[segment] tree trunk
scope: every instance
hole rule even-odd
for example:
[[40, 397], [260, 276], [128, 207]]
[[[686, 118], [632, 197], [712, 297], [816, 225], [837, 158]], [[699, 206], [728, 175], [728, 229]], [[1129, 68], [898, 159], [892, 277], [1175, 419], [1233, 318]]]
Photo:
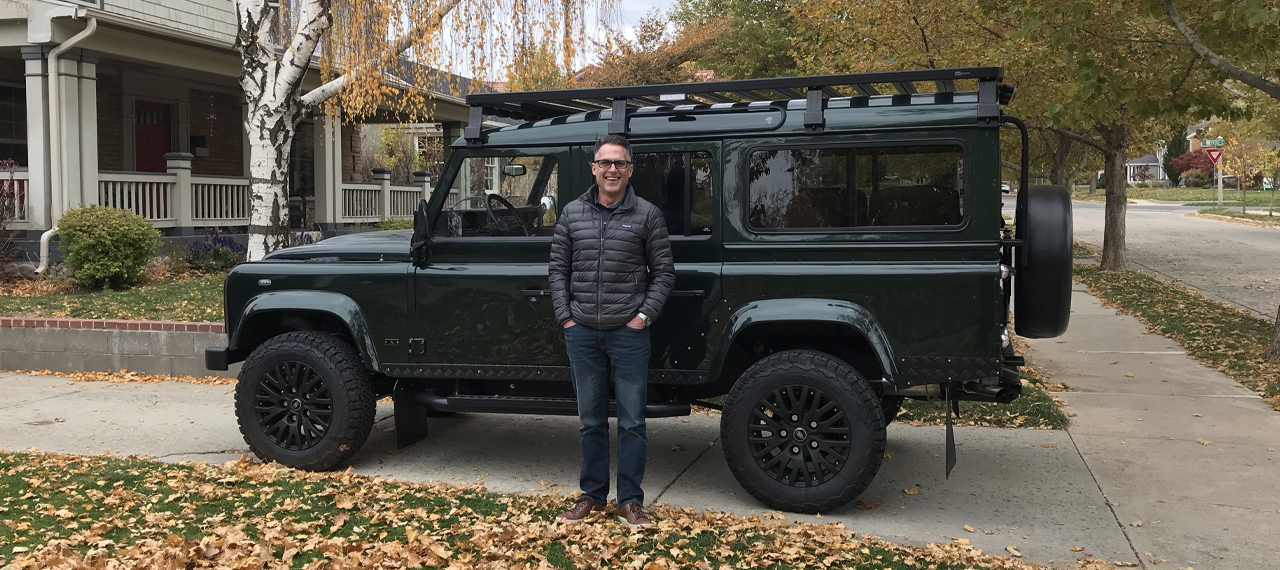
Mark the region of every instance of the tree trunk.
[[1100, 262], [1100, 269], [1104, 271], [1124, 271], [1127, 267], [1125, 236], [1125, 220], [1127, 208], [1127, 146], [1130, 136], [1129, 130], [1125, 125], [1109, 124], [1096, 127], [1102, 140], [1109, 150], [1104, 156], [1104, 175], [1106, 179], [1105, 220], [1103, 250]]
[[1057, 144], [1052, 156], [1052, 163], [1050, 173], [1050, 184], [1065, 186], [1069, 188], [1069, 161], [1073, 146], [1073, 140], [1061, 133], [1057, 133]]
[[1272, 337], [1269, 346], [1264, 352], [1264, 358], [1274, 362], [1280, 362], [1280, 310], [1278, 310]]
[[1098, 184], [1098, 177], [1095, 171], [1090, 177], [1088, 196], [1096, 196]]
[[298, 113], [289, 111], [290, 104], [272, 105], [260, 101], [250, 103], [251, 113], [248, 131], [250, 140], [250, 176], [252, 192], [247, 258], [251, 261], [262, 259], [267, 253], [286, 247], [288, 243], [288, 197], [286, 191], [290, 159], [291, 144], [296, 133]]

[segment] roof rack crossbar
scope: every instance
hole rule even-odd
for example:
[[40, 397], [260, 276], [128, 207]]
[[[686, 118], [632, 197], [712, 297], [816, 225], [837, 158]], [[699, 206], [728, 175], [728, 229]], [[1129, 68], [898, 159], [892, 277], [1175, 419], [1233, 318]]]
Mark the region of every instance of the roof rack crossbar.
[[[482, 146], [481, 120], [485, 114], [519, 116], [531, 122], [571, 114], [611, 109], [613, 113], [609, 126], [609, 133], [627, 134], [627, 107], [717, 103], [753, 103], [803, 99], [806, 103], [805, 129], [821, 129], [825, 125], [824, 112], [826, 100], [847, 93], [872, 97], [883, 92], [875, 86], [892, 86], [898, 94], [917, 94], [916, 83], [935, 84], [938, 93], [955, 93], [957, 79], [978, 80], [979, 122], [988, 123], [999, 116], [999, 92], [996, 87], [1003, 78], [1003, 70], [997, 66], [964, 68], [879, 72], [818, 76], [600, 88], [572, 89], [532, 92], [485, 93], [467, 95], [467, 102], [471, 107], [468, 126], [463, 133], [468, 145]], [[674, 93], [685, 97], [681, 102], [665, 100]]]

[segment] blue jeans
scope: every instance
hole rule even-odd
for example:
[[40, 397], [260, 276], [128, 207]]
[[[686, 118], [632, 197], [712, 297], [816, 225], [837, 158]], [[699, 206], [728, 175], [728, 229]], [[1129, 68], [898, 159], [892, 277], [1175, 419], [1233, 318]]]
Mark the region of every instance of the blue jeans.
[[601, 505], [605, 504], [609, 490], [609, 389], [611, 385], [617, 406], [618, 430], [618, 446], [617, 505], [633, 502], [643, 505], [642, 482], [646, 465], [647, 441], [644, 411], [647, 400], [648, 363], [651, 354], [649, 329], [632, 329], [625, 326], [610, 330], [597, 330], [578, 324], [564, 330], [581, 425], [580, 438], [582, 461], [580, 484], [583, 494]]

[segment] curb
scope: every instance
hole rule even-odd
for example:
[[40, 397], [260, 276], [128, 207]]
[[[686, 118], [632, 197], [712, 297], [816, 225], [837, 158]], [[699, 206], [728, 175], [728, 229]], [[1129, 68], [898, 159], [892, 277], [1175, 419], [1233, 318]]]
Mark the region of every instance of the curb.
[[1185, 214], [1187, 217], [1226, 222], [1255, 227], [1271, 229], [1280, 229], [1280, 222], [1273, 224], [1265, 223], [1249, 219], [1237, 218], [1212, 214], [1203, 214], [1194, 212]]

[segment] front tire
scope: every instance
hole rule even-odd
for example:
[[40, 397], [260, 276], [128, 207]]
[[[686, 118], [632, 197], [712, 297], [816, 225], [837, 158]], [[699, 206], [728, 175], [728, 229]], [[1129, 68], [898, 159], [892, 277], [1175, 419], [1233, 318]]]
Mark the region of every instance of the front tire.
[[241, 433], [252, 451], [261, 459], [304, 470], [327, 470], [346, 463], [361, 447], [370, 434], [376, 410], [376, 394], [368, 371], [364, 368], [358, 352], [337, 335], [315, 331], [296, 331], [273, 337], [256, 349], [245, 362], [239, 375], [235, 393], [237, 418]]
[[832, 355], [812, 350], [788, 350], [763, 358], [748, 369], [732, 387], [726, 399], [721, 428], [722, 445], [728, 465], [742, 487], [767, 506], [784, 511], [811, 513], [826, 512], [852, 501], [871, 484], [882, 461], [886, 437], [885, 422], [879, 397], [853, 367]]

